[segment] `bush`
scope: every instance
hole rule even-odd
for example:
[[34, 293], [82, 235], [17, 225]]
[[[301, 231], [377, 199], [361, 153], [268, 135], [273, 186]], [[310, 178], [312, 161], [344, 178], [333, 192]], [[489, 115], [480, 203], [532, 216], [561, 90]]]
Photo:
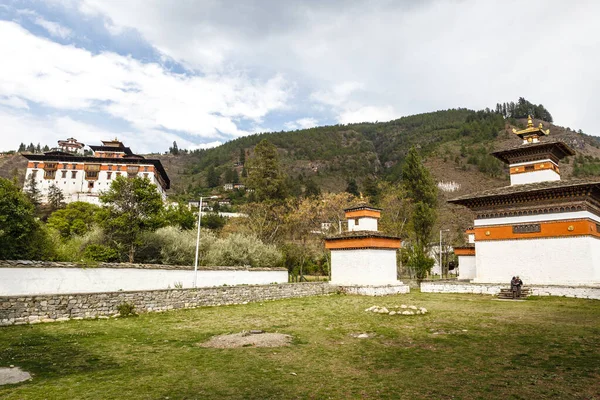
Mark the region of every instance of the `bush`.
[[[147, 232], [142, 237], [143, 244], [139, 247], [137, 256], [140, 262], [174, 265], [193, 265], [194, 263], [197, 234], [197, 230], [183, 230], [174, 226], [168, 226], [152, 232]], [[216, 240], [215, 234], [208, 230], [202, 230], [199, 251], [199, 265], [206, 265], [206, 255], [209, 249]]]
[[119, 253], [117, 250], [104, 245], [98, 244], [91, 244], [84, 249], [83, 257], [85, 260], [101, 262], [115, 262], [119, 260]]
[[133, 304], [127, 303], [121, 303], [117, 308], [118, 311], [121, 317], [136, 316], [135, 307]]
[[233, 234], [226, 238], [216, 240], [214, 244], [209, 249], [207, 256], [207, 261], [209, 265], [222, 266], [230, 266], [249, 265], [252, 267], [276, 267], [281, 265], [282, 259], [282, 255], [274, 245], [266, 245], [255, 236], [251, 235]]

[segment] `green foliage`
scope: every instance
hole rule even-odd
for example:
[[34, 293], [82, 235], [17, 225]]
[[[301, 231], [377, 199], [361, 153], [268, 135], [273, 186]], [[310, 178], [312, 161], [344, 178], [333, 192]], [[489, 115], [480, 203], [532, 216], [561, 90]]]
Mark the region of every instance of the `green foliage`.
[[305, 197], [317, 197], [321, 195], [321, 190], [320, 188], [313, 179], [309, 178], [304, 181], [305, 186], [304, 193]]
[[357, 183], [355, 179], [354, 178], [350, 178], [347, 182], [346, 192], [351, 194], [357, 197], [360, 196], [360, 192], [359, 192]]
[[214, 167], [212, 164], [207, 170], [206, 177], [207, 187], [212, 188], [216, 187], [220, 185], [220, 175]]
[[[159, 229], [153, 232], [145, 232], [142, 239], [143, 244], [139, 248], [137, 252], [137, 256], [140, 262], [170, 265], [193, 265], [194, 263], [197, 233], [195, 230], [182, 230], [173, 226], [168, 226]], [[201, 232], [199, 251], [199, 265], [206, 265], [206, 254], [217, 238], [211, 231], [203, 229]]]
[[88, 232], [96, 221], [101, 207], [85, 202], [74, 202], [68, 204], [65, 208], [53, 212], [48, 219], [47, 224], [49, 228], [55, 229], [60, 233], [63, 238], [68, 238], [74, 235], [83, 235]]
[[136, 316], [135, 307], [133, 304], [127, 303], [121, 303], [117, 308], [120, 317], [123, 317]]
[[52, 258], [52, 253], [46, 231], [40, 223], [36, 220], [34, 207], [26, 195], [24, 195], [14, 183], [4, 178], [0, 178], [0, 259], [43, 259]]
[[100, 201], [105, 205], [107, 216], [101, 221], [101, 225], [111, 240], [123, 251], [127, 251], [129, 262], [134, 262], [136, 248], [140, 245], [140, 239], [143, 232], [157, 229], [162, 223], [163, 202], [161, 196], [154, 185], [147, 179], [138, 177], [130, 178], [120, 176], [113, 181], [109, 190], [100, 194]]
[[28, 198], [31, 203], [36, 208], [40, 206], [42, 199], [42, 195], [37, 183], [36, 178], [32, 172], [27, 178], [25, 183], [25, 187], [24, 191]]
[[48, 191], [47, 200], [48, 205], [51, 211], [54, 211], [65, 207], [65, 197], [62, 190], [53, 182], [49, 187]]
[[195, 228], [196, 224], [197, 218], [193, 211], [184, 203], [178, 203], [177, 205], [173, 205], [168, 207], [165, 207], [163, 213], [164, 224], [167, 225], [177, 226], [178, 227], [185, 230], [190, 230]]
[[97, 244], [89, 244], [85, 249], [82, 257], [86, 260], [100, 262], [115, 262], [119, 261], [119, 253], [116, 249], [109, 247], [105, 245]]
[[234, 266], [249, 265], [252, 267], [276, 267], [281, 265], [282, 259], [282, 255], [274, 245], [269, 245], [265, 244], [255, 236], [239, 234], [236, 233], [224, 238], [216, 240], [209, 250], [207, 256], [207, 261], [209, 265], [220, 266]]
[[425, 279], [430, 272], [435, 262], [433, 259], [428, 256], [420, 246], [412, 246], [407, 249], [407, 258], [408, 260], [406, 265], [409, 270], [411, 270], [416, 277], [418, 281]]
[[528, 101], [521, 96], [516, 103], [512, 102], [499, 104], [501, 103], [496, 104], [495, 112], [507, 118], [526, 118], [530, 115], [534, 118], [549, 122], [553, 122], [553, 119], [550, 113], [542, 104], [536, 105]]
[[266, 140], [263, 140], [255, 147], [253, 156], [248, 162], [248, 166], [249, 174], [246, 182], [249, 187], [255, 190], [255, 196], [258, 201], [271, 200], [282, 200], [287, 196], [285, 184], [286, 177], [282, 170], [276, 148], [273, 144]]
[[213, 212], [214, 213], [203, 213], [201, 223], [202, 227], [214, 230], [218, 230], [224, 227], [228, 219], [224, 218], [218, 214]]
[[169, 147], [169, 153], [173, 155], [179, 155], [179, 149], [177, 144], [176, 141], [174, 141], [172, 147]]
[[574, 158], [573, 163], [573, 176], [579, 178], [585, 177], [600, 176], [600, 159], [589, 156], [585, 156], [580, 154]]

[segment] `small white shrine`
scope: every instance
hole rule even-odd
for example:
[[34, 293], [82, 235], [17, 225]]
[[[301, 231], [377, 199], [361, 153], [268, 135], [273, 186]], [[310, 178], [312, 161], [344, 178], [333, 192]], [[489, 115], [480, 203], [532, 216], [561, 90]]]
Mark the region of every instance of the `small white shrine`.
[[331, 251], [331, 283], [342, 286], [348, 293], [368, 295], [380, 295], [402, 293], [408, 293], [410, 288], [397, 279], [397, 251], [401, 246], [400, 238], [378, 232], [378, 222], [382, 210], [366, 205], [362, 205], [344, 210], [348, 225], [348, 231], [325, 238], [325, 247]]

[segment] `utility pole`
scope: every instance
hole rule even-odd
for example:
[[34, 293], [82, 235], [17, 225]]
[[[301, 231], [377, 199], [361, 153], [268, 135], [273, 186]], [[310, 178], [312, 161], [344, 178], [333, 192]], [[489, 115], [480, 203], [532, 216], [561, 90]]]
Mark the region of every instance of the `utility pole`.
[[441, 229], [439, 235], [439, 255], [438, 259], [440, 270], [440, 279], [442, 278], [443, 274], [443, 262], [442, 243], [442, 232], [448, 232], [451, 230], [449, 229]]
[[200, 197], [199, 208], [198, 219], [197, 230], [197, 234], [196, 249], [195, 253], [194, 272], [194, 276], [193, 287], [196, 288], [197, 284], [197, 273], [198, 265], [199, 251], [200, 237], [201, 223], [202, 211], [203, 197]]

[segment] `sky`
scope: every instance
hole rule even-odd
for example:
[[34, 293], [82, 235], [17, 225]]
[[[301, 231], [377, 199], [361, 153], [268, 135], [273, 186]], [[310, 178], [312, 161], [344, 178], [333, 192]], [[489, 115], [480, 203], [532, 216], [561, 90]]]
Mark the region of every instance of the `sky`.
[[600, 136], [600, 24], [600, 1], [507, 0], [405, 1], [297, 0], [127, 0], [0, 0], [0, 150], [16, 149], [21, 142], [55, 146], [57, 140], [73, 137], [89, 145], [117, 137], [137, 153], [164, 152], [175, 140], [180, 148], [209, 148], [242, 136], [260, 132], [302, 129], [317, 126], [369, 121], [387, 121], [408, 115], [460, 107], [480, 109], [523, 97], [550, 110], [557, 124]]

